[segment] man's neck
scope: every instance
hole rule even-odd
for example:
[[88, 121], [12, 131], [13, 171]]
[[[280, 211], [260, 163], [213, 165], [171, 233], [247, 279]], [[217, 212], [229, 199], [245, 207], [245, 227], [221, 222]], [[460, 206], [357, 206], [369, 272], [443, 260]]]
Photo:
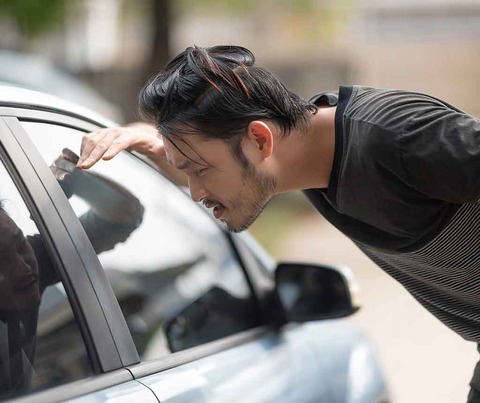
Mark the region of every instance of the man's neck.
[[336, 107], [325, 107], [319, 109], [317, 113], [311, 117], [311, 126], [304, 132], [293, 133], [280, 141], [277, 145], [277, 152], [279, 164], [278, 175], [277, 179], [279, 193], [291, 190], [300, 190], [316, 188], [327, 188], [328, 186], [333, 163], [335, 140], [335, 115]]

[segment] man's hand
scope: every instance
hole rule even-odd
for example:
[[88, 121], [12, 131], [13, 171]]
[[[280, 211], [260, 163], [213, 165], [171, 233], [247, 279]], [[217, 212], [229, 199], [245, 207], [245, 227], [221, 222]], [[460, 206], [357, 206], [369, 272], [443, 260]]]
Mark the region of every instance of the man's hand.
[[150, 125], [143, 123], [135, 123], [122, 127], [101, 129], [97, 131], [87, 134], [83, 137], [80, 152], [81, 156], [77, 164], [77, 168], [86, 169], [91, 167], [100, 160], [110, 160], [122, 151], [127, 149], [136, 151], [146, 156], [153, 161], [164, 174], [173, 182], [181, 186], [188, 186], [188, 181], [186, 176], [183, 172], [168, 164], [165, 154], [165, 149], [163, 143], [156, 128]]
[[88, 169], [101, 159], [105, 160], [109, 160], [125, 149], [133, 150], [145, 155], [155, 162], [159, 159], [165, 157], [165, 151], [163, 146], [163, 142], [159, 137], [157, 130], [153, 126], [142, 123], [135, 123], [130, 125], [121, 127], [101, 129], [97, 131], [87, 134], [83, 137], [80, 152], [80, 158], [77, 164], [78, 168]]

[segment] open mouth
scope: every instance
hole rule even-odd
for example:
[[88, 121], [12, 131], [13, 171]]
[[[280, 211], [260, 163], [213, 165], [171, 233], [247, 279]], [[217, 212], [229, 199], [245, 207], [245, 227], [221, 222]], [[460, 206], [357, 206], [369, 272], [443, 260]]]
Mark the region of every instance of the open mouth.
[[225, 207], [223, 205], [219, 204], [220, 205], [216, 205], [213, 209], [213, 214], [216, 219], [219, 219], [223, 214], [225, 210]]
[[216, 219], [219, 219], [223, 214], [226, 208], [223, 204], [216, 202], [206, 200], [202, 203], [208, 208], [212, 208], [213, 210], [213, 214]]

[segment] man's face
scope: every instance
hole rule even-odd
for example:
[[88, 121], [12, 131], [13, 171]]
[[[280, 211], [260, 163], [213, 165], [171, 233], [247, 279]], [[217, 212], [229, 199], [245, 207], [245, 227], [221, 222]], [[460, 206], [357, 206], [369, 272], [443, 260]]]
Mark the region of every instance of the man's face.
[[25, 238], [22, 232], [11, 218], [3, 212], [0, 212], [0, 232], [2, 235], [0, 238], [0, 309], [14, 310], [31, 309], [38, 307], [40, 300], [39, 282], [38, 273], [38, 266], [36, 258], [32, 248]]
[[228, 144], [224, 140], [207, 139], [199, 135], [186, 135], [180, 140], [174, 140], [175, 144], [165, 139], [165, 148], [168, 160], [173, 165], [187, 173], [189, 187], [192, 199], [197, 202], [202, 202], [207, 208], [213, 208], [214, 217], [225, 223], [230, 231], [237, 232], [245, 230], [254, 222], [274, 193], [275, 187], [275, 180], [271, 175], [257, 171], [254, 165], [249, 163], [247, 167], [243, 166], [233, 154]]

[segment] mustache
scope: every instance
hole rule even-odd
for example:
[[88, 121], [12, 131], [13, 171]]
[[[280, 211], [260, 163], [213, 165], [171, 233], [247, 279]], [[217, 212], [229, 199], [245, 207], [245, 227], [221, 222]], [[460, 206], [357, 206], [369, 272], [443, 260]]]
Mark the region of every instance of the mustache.
[[202, 203], [205, 207], [210, 208], [213, 206], [214, 206], [218, 205], [223, 207], [224, 205], [221, 203], [215, 200], [211, 199], [204, 199], [203, 198]]

